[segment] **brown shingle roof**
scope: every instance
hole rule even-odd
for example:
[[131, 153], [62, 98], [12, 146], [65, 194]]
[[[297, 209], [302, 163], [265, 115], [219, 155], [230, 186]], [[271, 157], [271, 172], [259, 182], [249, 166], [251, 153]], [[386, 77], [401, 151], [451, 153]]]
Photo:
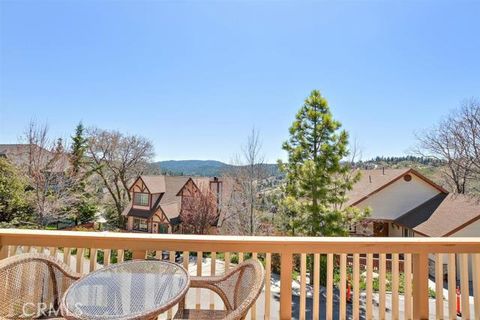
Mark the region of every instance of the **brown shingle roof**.
[[181, 201], [181, 197], [177, 195], [180, 190], [185, 184], [189, 178], [184, 176], [165, 176], [166, 187], [166, 191], [161, 197], [159, 205], [164, 213], [170, 221], [176, 218], [180, 215]]
[[160, 197], [153, 205], [151, 210], [133, 209], [131, 202], [124, 211], [122, 215], [134, 216], [142, 218], [150, 218], [157, 210], [159, 207], [163, 211], [169, 220], [171, 220], [179, 216], [180, 212], [181, 197], [176, 195], [185, 184], [188, 181], [189, 177], [183, 176], [165, 176], [161, 175], [155, 176], [148, 176], [142, 175], [140, 177], [152, 194], [157, 193], [161, 193]]
[[359, 182], [356, 183], [351, 191], [347, 192], [347, 199], [348, 197], [347, 205], [349, 206], [358, 204], [370, 196], [381, 190], [402, 177], [408, 173], [417, 176], [431, 185], [443, 193], [448, 193], [447, 191], [413, 169], [407, 168], [401, 169], [383, 169], [363, 170], [359, 170], [361, 174], [361, 178]]
[[153, 214], [154, 213], [150, 210], [144, 210], [140, 209], [130, 208], [127, 213], [127, 216], [131, 216], [145, 219], [149, 219]]
[[439, 194], [416, 208], [408, 212], [395, 220], [395, 223], [410, 228], [419, 233], [428, 236], [435, 237], [448, 236], [460, 230], [464, 227], [480, 218], [480, 206], [478, 200], [464, 195], [453, 195]]
[[[160, 208], [170, 221], [177, 221], [180, 214], [181, 204], [181, 197], [179, 192], [191, 177], [185, 176], [143, 176], [142, 174], [141, 178], [151, 193], [161, 193], [159, 199], [153, 204], [152, 209], [147, 210], [133, 209], [131, 201], [122, 214], [125, 216], [133, 216], [148, 219]], [[191, 179], [200, 189], [205, 185], [208, 187], [211, 178], [205, 177], [195, 177]], [[229, 188], [229, 183], [223, 183], [224, 189], [222, 194], [224, 198], [231, 188]]]
[[[181, 176], [166, 176], [167, 192], [163, 195], [161, 200], [160, 205], [163, 211], [167, 216], [170, 220], [179, 217], [180, 213], [181, 205], [181, 197], [179, 193], [191, 177]], [[208, 187], [211, 180], [211, 178], [207, 177], [193, 177], [192, 180], [198, 188]]]
[[122, 213], [122, 215], [127, 216], [132, 216], [147, 219], [151, 218], [155, 213], [159, 205], [160, 200], [160, 196], [153, 205], [151, 209], [144, 209], [134, 208], [132, 205], [132, 201], [130, 201], [129, 205], [126, 207]]
[[180, 203], [173, 202], [173, 203], [161, 205], [161, 208], [162, 210], [169, 220], [171, 220], [179, 216], [180, 214]]
[[165, 176], [160, 175], [152, 176], [142, 175], [140, 177], [145, 184], [148, 189], [152, 194], [159, 193], [164, 193], [166, 190], [165, 180]]
[[163, 176], [164, 178], [166, 189], [161, 199], [160, 204], [169, 204], [175, 202], [181, 202], [181, 197], [177, 195], [178, 193], [188, 180], [190, 178], [186, 176]]

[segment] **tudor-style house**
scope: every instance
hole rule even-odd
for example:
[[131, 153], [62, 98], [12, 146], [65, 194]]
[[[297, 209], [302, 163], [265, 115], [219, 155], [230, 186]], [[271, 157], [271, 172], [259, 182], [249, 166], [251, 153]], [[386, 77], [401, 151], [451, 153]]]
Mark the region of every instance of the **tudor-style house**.
[[142, 175], [135, 180], [129, 189], [132, 200], [123, 213], [127, 220], [126, 230], [136, 232], [163, 233], [177, 233], [181, 232], [181, 223], [180, 216], [186, 196], [191, 195], [193, 190], [200, 190], [204, 187], [209, 187], [215, 196], [217, 206], [220, 207], [223, 196], [223, 181], [217, 178], [177, 176], [166, 176], [162, 175], [150, 176]]

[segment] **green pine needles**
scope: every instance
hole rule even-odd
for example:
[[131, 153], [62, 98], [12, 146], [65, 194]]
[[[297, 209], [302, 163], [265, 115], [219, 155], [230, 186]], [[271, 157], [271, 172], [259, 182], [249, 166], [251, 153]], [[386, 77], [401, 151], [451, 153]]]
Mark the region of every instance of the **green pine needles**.
[[288, 162], [279, 161], [280, 168], [286, 175], [285, 196], [282, 202], [283, 219], [280, 227], [286, 233], [292, 235], [325, 236], [343, 236], [348, 235], [349, 226], [368, 215], [369, 211], [346, 206], [347, 198], [347, 193], [360, 178], [360, 173], [353, 169], [351, 165], [346, 159], [349, 154], [348, 143], [348, 133], [341, 128], [341, 123], [333, 118], [326, 99], [322, 96], [318, 90], [313, 90], [297, 114], [295, 120], [290, 128], [290, 139], [283, 144], [283, 148], [288, 154]]

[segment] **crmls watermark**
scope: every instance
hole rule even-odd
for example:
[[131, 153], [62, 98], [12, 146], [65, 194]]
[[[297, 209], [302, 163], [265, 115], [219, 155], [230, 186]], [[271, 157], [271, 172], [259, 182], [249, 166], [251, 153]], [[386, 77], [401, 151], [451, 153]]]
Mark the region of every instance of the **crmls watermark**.
[[[44, 316], [45, 315], [58, 317], [61, 316], [60, 310], [55, 307], [53, 303], [25, 303], [22, 308], [22, 317], [26, 317], [28, 318]], [[82, 309], [81, 311], [82, 304], [78, 303], [74, 304], [74, 309], [73, 313], [78, 316], [82, 316]]]

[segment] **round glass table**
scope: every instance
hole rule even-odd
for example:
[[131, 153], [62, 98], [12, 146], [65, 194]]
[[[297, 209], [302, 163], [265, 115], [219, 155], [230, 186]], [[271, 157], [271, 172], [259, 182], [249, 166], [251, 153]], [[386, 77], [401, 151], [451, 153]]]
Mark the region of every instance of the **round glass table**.
[[146, 260], [137, 260], [111, 265], [88, 274], [69, 287], [62, 300], [61, 307], [63, 316], [69, 319], [147, 319], [155, 317], [171, 308], [183, 298], [187, 292], [190, 282], [190, 278], [187, 271], [181, 266], [173, 262]]

